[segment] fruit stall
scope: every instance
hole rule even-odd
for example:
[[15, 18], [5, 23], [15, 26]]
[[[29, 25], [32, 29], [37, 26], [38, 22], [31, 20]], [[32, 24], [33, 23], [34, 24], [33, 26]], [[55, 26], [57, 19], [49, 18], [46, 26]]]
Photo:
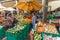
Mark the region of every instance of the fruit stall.
[[60, 40], [60, 35], [58, 30], [57, 30], [55, 25], [51, 23], [47, 23], [39, 22], [38, 24], [37, 22], [36, 31], [34, 33], [34, 40]]
[[[59, 8], [56, 12], [54, 11], [49, 12], [47, 16], [47, 22], [43, 23], [45, 22], [38, 22], [36, 27], [36, 31], [34, 33], [34, 40], [60, 40], [60, 11]], [[59, 10], [59, 11], [58, 12], [58, 10]]]
[[34, 34], [34, 40], [60, 40], [60, 34], [55, 34], [44, 32], [40, 33], [36, 32]]

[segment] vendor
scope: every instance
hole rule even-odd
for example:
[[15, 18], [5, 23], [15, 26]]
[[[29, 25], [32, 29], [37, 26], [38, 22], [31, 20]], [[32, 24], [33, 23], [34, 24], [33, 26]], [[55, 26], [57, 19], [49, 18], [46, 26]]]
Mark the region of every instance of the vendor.
[[12, 15], [10, 13], [7, 18], [9, 24], [9, 28], [10, 28], [14, 27], [17, 22], [16, 18], [12, 17]]

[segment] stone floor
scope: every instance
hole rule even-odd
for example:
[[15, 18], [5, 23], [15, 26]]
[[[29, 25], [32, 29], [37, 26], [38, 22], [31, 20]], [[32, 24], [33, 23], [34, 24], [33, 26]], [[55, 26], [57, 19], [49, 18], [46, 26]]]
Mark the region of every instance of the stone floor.
[[31, 40], [30, 37], [31, 36], [27, 36], [26, 40]]

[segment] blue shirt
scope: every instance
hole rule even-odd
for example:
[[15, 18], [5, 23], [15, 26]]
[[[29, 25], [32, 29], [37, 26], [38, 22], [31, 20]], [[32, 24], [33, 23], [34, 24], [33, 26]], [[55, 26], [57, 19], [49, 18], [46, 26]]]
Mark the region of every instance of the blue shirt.
[[35, 20], [36, 22], [37, 18], [38, 17], [34, 16], [32, 18], [32, 24], [34, 27], [35, 24]]

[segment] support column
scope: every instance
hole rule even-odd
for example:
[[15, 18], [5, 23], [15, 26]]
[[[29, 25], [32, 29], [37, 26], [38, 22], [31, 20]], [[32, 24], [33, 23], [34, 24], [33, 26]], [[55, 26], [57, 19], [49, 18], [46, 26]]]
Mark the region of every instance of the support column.
[[43, 9], [42, 7], [43, 16], [42, 21], [45, 22], [46, 22], [47, 15], [48, 7], [47, 8], [48, 4], [48, 0], [42, 0]]

